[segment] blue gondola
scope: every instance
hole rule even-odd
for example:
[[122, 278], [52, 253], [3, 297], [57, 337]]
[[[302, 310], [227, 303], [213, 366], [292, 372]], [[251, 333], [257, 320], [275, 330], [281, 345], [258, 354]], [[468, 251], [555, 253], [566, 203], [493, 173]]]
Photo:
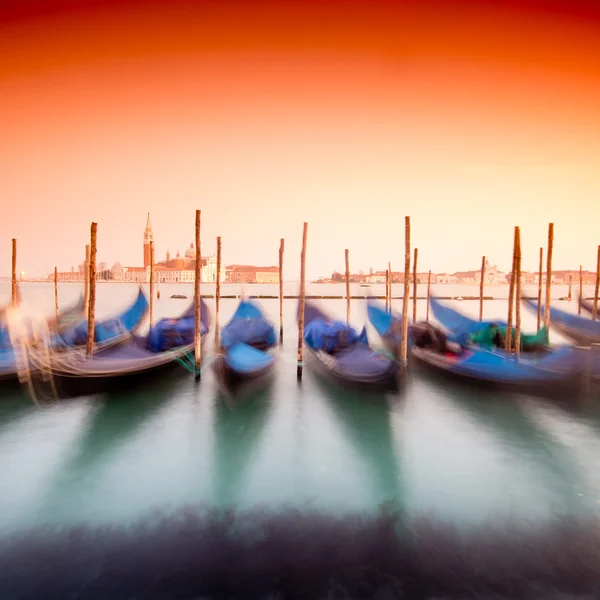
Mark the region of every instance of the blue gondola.
[[[600, 321], [594, 321], [587, 316], [583, 316], [561, 310], [551, 306], [550, 315], [551, 325], [564, 336], [581, 345], [590, 345], [596, 343], [600, 343]], [[538, 307], [538, 301], [524, 300], [527, 307], [536, 312]], [[542, 314], [544, 314], [544, 306], [542, 306]]]
[[399, 363], [391, 357], [377, 352], [370, 347], [365, 327], [360, 333], [344, 322], [332, 319], [311, 302], [306, 302], [305, 309], [304, 345], [307, 351], [307, 363], [312, 364], [317, 372], [334, 380], [341, 384], [370, 390], [397, 390], [399, 379]]
[[[95, 344], [94, 351], [99, 352], [114, 346], [118, 346], [135, 334], [143, 322], [149, 310], [149, 300], [140, 286], [137, 298], [131, 306], [118, 316], [95, 323]], [[72, 326], [63, 329], [51, 337], [49, 343], [50, 350], [59, 351], [69, 350], [75, 347], [86, 345], [88, 325], [87, 318]]]
[[276, 346], [276, 336], [274, 327], [265, 317], [257, 304], [250, 300], [241, 300], [237, 309], [230, 321], [222, 328], [220, 344], [221, 354], [215, 365], [218, 374], [228, 389], [236, 389], [244, 382], [266, 378], [272, 373], [276, 361], [275, 355], [268, 351]]
[[[581, 377], [587, 367], [586, 357], [581, 350], [567, 346], [551, 349], [528, 356], [523, 354], [518, 361], [499, 348], [486, 349], [469, 342], [469, 334], [478, 330], [479, 323], [433, 300], [434, 313], [437, 319], [446, 326], [454, 326], [456, 330], [444, 332], [438, 327], [425, 323], [412, 323], [409, 327], [409, 342], [410, 356], [418, 366], [461, 381], [507, 389], [540, 393], [571, 391], [581, 383]], [[394, 328], [401, 320], [400, 316], [386, 311], [371, 301], [369, 305], [370, 320], [389, 348], [398, 343], [400, 337], [393, 334]]]
[[[51, 370], [57, 390], [61, 396], [75, 396], [113, 391], [128, 386], [137, 385], [146, 381], [151, 377], [183, 364], [193, 370], [193, 361], [195, 330], [194, 303], [179, 318], [163, 319], [155, 324], [145, 336], [133, 335], [120, 344], [97, 349], [93, 356], [88, 358], [79, 353], [58, 353], [52, 355]], [[200, 332], [203, 346], [209, 330], [210, 314], [207, 305], [202, 300]]]

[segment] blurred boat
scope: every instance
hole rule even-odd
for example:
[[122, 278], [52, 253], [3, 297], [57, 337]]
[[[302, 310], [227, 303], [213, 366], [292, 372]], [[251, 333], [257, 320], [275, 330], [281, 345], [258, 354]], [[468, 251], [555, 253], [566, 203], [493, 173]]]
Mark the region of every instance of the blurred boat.
[[[99, 352], [122, 343], [135, 334], [142, 324], [148, 312], [149, 301], [140, 285], [137, 297], [133, 304], [118, 316], [95, 323], [94, 352]], [[50, 349], [54, 351], [63, 351], [87, 345], [88, 319], [80, 319], [77, 323], [62, 328], [56, 333], [50, 337], [49, 344]]]
[[[550, 315], [551, 326], [568, 338], [581, 345], [590, 345], [596, 343], [600, 343], [600, 321], [593, 321], [588, 315], [580, 315], [561, 310], [551, 306]], [[525, 305], [532, 310], [537, 312], [538, 305], [537, 301], [528, 300], [524, 300]], [[546, 307], [542, 306], [542, 316], [544, 313]]]
[[[76, 396], [114, 391], [126, 386], [139, 385], [155, 375], [162, 374], [178, 365], [187, 366], [190, 371], [194, 368], [194, 348], [195, 328], [194, 303], [178, 318], [163, 319], [157, 322], [145, 336], [133, 335], [120, 344], [107, 346], [99, 349], [89, 358], [81, 353], [52, 353], [50, 368], [57, 391], [62, 396]], [[202, 299], [200, 332], [203, 347], [209, 329], [210, 319], [209, 309]], [[38, 363], [36, 367], [40, 369], [45, 365]], [[37, 355], [38, 360], [43, 360], [43, 356]]]
[[377, 352], [370, 347], [365, 327], [360, 334], [345, 322], [332, 319], [311, 302], [305, 303], [304, 345], [307, 351], [307, 364], [311, 364], [317, 372], [336, 381], [341, 384], [370, 390], [394, 390], [398, 388], [399, 374], [399, 364], [394, 358]]
[[264, 316], [259, 306], [250, 300], [242, 299], [232, 318], [222, 329], [220, 342], [221, 352], [219, 357], [215, 364], [216, 371], [226, 388], [232, 390], [237, 388], [243, 383], [265, 378], [272, 373], [276, 361], [275, 355], [268, 351], [277, 345], [277, 341], [274, 327]]
[[[498, 346], [491, 334], [482, 335], [486, 328], [498, 327], [498, 322], [480, 323], [434, 300], [432, 304], [436, 318], [442, 323], [447, 331], [430, 323], [410, 323], [409, 328], [409, 343], [410, 357], [420, 367], [463, 382], [492, 386], [497, 388], [540, 393], [571, 391], [580, 385], [582, 375], [588, 366], [582, 350], [569, 346], [553, 348], [540, 342], [544, 337], [529, 336], [533, 339], [529, 352], [524, 352], [518, 360], [504, 351], [504, 345]], [[400, 331], [401, 316], [387, 311], [373, 302], [369, 302], [368, 309], [370, 321], [390, 351], [395, 351], [401, 338]], [[477, 343], [479, 339], [487, 341], [491, 339], [491, 343]]]

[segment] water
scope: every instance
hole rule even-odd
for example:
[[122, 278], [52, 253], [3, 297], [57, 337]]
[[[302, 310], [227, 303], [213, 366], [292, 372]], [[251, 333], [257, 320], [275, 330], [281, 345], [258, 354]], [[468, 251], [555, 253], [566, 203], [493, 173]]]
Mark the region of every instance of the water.
[[[23, 395], [3, 393], [0, 408], [0, 537], [39, 526], [131, 524], [157, 508], [172, 515], [185, 506], [199, 504], [247, 510], [258, 505], [273, 508], [292, 506], [337, 515], [359, 511], [373, 514], [386, 502], [412, 516], [427, 514], [465, 527], [502, 521], [548, 523], [559, 516], [595, 519], [600, 513], [600, 410], [593, 399], [566, 398], [560, 404], [532, 397], [477, 390], [412, 373], [404, 393], [372, 397], [338, 388], [317, 378], [307, 368], [301, 386], [296, 382], [296, 301], [288, 300], [284, 307], [284, 343], [275, 379], [267, 389], [256, 391], [233, 406], [223, 401], [211, 369], [206, 365], [199, 383], [185, 369], [126, 393], [53, 402], [38, 408]], [[137, 285], [107, 284], [98, 286], [98, 318], [121, 311], [135, 297]], [[27, 284], [21, 286], [25, 310], [53, 313], [53, 285]], [[170, 299], [171, 293], [193, 295], [192, 285], [161, 285], [162, 299], [155, 303], [155, 318], [179, 314], [189, 301]], [[66, 306], [80, 295], [80, 285], [62, 284], [59, 301]], [[367, 320], [364, 301], [352, 302], [352, 322], [359, 327]], [[505, 301], [488, 301], [485, 306], [486, 317], [503, 317]], [[474, 295], [470, 286], [438, 286], [443, 295]], [[322, 300], [324, 308], [344, 318], [345, 301]], [[262, 300], [262, 306], [274, 322], [278, 322], [278, 300]], [[221, 324], [231, 316], [238, 302], [231, 299], [221, 302]], [[523, 309], [524, 330], [534, 329], [536, 316]], [[331, 286], [309, 286], [309, 294], [333, 294]], [[460, 309], [476, 316], [478, 302], [461, 302]], [[9, 298], [8, 284], [0, 284], [0, 305]], [[277, 294], [276, 286], [257, 286], [260, 294]], [[240, 292], [238, 286], [224, 286], [223, 294]], [[557, 286], [552, 293], [558, 298], [567, 294]], [[423, 318], [426, 304], [419, 302], [419, 314]], [[508, 288], [499, 286], [492, 294], [501, 294]], [[212, 286], [204, 285], [203, 293], [213, 293]], [[378, 343], [376, 334], [369, 328], [370, 339]], [[207, 300], [214, 317], [214, 300]]]

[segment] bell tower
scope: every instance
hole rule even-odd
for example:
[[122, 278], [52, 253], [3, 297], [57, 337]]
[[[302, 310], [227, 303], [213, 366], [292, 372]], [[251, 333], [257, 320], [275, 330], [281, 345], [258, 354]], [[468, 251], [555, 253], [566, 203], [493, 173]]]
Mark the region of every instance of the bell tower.
[[147, 221], [146, 226], [144, 232], [144, 241], [143, 245], [144, 257], [144, 267], [149, 267], [151, 262], [150, 251], [150, 244], [153, 240], [153, 235], [151, 223], [150, 218], [150, 213], [148, 213]]

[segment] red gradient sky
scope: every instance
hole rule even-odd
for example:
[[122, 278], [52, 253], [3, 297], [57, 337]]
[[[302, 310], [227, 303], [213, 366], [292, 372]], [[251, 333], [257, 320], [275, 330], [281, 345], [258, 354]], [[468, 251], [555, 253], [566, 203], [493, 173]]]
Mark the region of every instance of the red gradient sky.
[[286, 237], [286, 278], [297, 278], [302, 221], [309, 221], [308, 276], [314, 277], [342, 267], [344, 248], [350, 248], [352, 269], [383, 268], [389, 259], [399, 269], [403, 259], [404, 214], [412, 216], [413, 244], [419, 247], [420, 270], [449, 271], [477, 267], [483, 253], [505, 270], [510, 264], [513, 225], [521, 225], [524, 268], [534, 270], [551, 221], [555, 222], [555, 268], [594, 267], [600, 234], [600, 13], [593, 3], [531, 0], [396, 3], [324, 1], [284, 2], [97, 1], [91, 2], [25, 0], [0, 9], [0, 175], [3, 213], [0, 224], [0, 275], [10, 272], [10, 238], [19, 238], [19, 268], [30, 274], [48, 274], [56, 264], [63, 271], [82, 261], [91, 221], [98, 221], [99, 261], [141, 265], [143, 227], [150, 210], [158, 257], [186, 249], [193, 237], [194, 209], [203, 210], [203, 255], [214, 252], [216, 235], [222, 235], [224, 261], [275, 265], [280, 237]]

